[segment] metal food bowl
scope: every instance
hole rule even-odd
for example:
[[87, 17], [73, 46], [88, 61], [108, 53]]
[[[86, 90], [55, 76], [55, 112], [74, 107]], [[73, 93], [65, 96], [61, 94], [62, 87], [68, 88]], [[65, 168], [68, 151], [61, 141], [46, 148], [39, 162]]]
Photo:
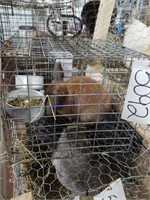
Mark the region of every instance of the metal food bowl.
[[[36, 121], [42, 117], [44, 113], [45, 109], [44, 108], [45, 97], [42, 93], [32, 89], [29, 90], [25, 89], [19, 89], [21, 90], [17, 90], [11, 91], [11, 92], [7, 94], [6, 101], [6, 110], [7, 112], [14, 120], [26, 122], [31, 122], [29, 123]], [[28, 106], [21, 105], [19, 106], [15, 106], [10, 104], [10, 100], [11, 101], [17, 98], [17, 99], [26, 98], [29, 100], [37, 99], [38, 98], [41, 102], [38, 104], [34, 106], [29, 104], [28, 102]]]
[[40, 76], [26, 75], [15, 75], [15, 81], [16, 89], [28, 88], [28, 87], [30, 88], [39, 90], [43, 88], [44, 82], [44, 77]]

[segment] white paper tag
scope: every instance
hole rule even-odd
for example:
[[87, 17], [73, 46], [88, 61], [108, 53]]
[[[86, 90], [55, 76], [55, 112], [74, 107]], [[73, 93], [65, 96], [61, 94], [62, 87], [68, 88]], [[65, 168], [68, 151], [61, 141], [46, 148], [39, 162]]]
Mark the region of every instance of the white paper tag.
[[150, 124], [150, 61], [148, 60], [138, 60], [133, 63], [131, 76], [130, 79], [123, 109], [121, 118], [132, 122], [144, 124]]
[[93, 197], [93, 200], [126, 200], [126, 199], [122, 183], [121, 179], [120, 178], [118, 179], [112, 183], [103, 191], [99, 194]]
[[73, 200], [80, 200], [80, 196], [76, 196]]

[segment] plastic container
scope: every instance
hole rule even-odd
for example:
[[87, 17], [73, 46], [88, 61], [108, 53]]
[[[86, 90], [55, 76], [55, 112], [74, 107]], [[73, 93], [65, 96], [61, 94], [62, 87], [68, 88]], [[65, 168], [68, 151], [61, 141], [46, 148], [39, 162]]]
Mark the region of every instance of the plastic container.
[[[11, 92], [7, 94], [6, 101], [6, 110], [7, 112], [14, 120], [26, 122], [32, 122], [36, 121], [42, 117], [44, 113], [45, 109], [44, 102], [45, 104], [45, 97], [42, 93], [35, 90], [19, 89], [21, 90], [17, 90], [11, 91]], [[21, 107], [13, 106], [8, 103], [9, 101], [20, 97], [28, 97], [29, 99], [39, 97], [42, 99], [42, 103], [39, 104], [35, 106], [23, 107]]]
[[39, 90], [43, 89], [44, 81], [44, 77], [40, 76], [24, 75], [15, 75], [15, 81], [16, 89], [20, 89], [29, 88]]

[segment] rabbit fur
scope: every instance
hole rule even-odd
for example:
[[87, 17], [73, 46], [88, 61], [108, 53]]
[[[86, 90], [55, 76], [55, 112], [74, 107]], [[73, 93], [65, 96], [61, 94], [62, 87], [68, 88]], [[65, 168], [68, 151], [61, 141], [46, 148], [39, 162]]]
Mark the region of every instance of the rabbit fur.
[[56, 151], [54, 151], [52, 158], [52, 163], [55, 168], [57, 177], [60, 183], [70, 191], [72, 195], [82, 194], [84, 196], [91, 193], [92, 194], [96, 190], [102, 187], [102, 183], [99, 176], [100, 173], [99, 168], [101, 164], [97, 161], [97, 157], [95, 158], [93, 154], [91, 158], [91, 155], [87, 154], [90, 153], [90, 142], [87, 137], [86, 139], [86, 133], [84, 136], [80, 134], [80, 139], [75, 144], [75, 141], [74, 136], [69, 133], [65, 130], [64, 131], [59, 138], [58, 145]]
[[[48, 85], [45, 89], [45, 94], [50, 96], [53, 109], [57, 111], [57, 113], [61, 114], [66, 116], [70, 122], [73, 122], [78, 119], [81, 122], [94, 122], [98, 121], [103, 120], [105, 115], [111, 108], [111, 98], [107, 91], [106, 91], [102, 85], [101, 85], [95, 80], [89, 77], [83, 76], [75, 76], [69, 79], [70, 80], [63, 81], [63, 70], [60, 62], [59, 62], [55, 64], [54, 75], [54, 80], [52, 83], [52, 85]], [[46, 113], [51, 115], [51, 110], [50, 106], [47, 105]]]
[[86, 3], [83, 7], [81, 14], [82, 22], [85, 26], [86, 28], [87, 36], [89, 36], [90, 37], [94, 32], [95, 25], [98, 12], [99, 4], [100, 6], [100, 1], [90, 1]]

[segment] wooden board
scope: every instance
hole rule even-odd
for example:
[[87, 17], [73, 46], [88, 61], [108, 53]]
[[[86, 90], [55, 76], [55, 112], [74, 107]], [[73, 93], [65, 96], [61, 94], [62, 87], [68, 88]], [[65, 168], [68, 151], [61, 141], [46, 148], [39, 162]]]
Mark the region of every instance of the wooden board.
[[109, 27], [110, 26], [110, 22], [113, 10], [115, 4], [115, 0], [101, 0], [100, 6], [99, 7], [99, 11], [98, 11], [96, 23], [94, 32], [93, 39], [99, 39], [106, 40]]

